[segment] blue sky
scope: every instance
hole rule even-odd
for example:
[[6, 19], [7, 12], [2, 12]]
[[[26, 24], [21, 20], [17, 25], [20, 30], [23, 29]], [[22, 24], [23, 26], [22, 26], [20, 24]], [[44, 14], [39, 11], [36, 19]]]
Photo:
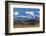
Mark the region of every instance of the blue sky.
[[34, 8], [13, 8], [13, 13], [14, 11], [15, 16], [28, 16], [26, 15], [34, 14], [34, 16], [38, 15], [39, 17], [39, 11], [41, 11], [37, 8], [38, 9]]

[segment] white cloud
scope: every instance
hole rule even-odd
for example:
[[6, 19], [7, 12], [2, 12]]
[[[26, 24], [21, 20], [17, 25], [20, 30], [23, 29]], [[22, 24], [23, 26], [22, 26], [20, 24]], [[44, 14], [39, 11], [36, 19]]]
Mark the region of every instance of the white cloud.
[[34, 12], [26, 12], [24, 13], [29, 14], [35, 17]]
[[17, 12], [15, 12], [15, 15], [19, 15], [19, 13]]
[[27, 14], [34, 15], [34, 12], [24, 12]]

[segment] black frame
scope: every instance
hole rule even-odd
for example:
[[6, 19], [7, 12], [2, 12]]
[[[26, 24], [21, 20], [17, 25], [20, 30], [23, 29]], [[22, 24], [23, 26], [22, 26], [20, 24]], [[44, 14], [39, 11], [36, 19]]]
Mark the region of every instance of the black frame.
[[[28, 2], [16, 1], [5, 1], [5, 35], [12, 35], [23, 34], [27, 34], [38, 33], [44, 33], [45, 31], [45, 3], [35, 2]], [[8, 28], [8, 4], [9, 2], [14, 3], [23, 3], [34, 4], [38, 4], [43, 5], [43, 31], [38, 31], [32, 32], [28, 32], [16, 33], [9, 33]]]

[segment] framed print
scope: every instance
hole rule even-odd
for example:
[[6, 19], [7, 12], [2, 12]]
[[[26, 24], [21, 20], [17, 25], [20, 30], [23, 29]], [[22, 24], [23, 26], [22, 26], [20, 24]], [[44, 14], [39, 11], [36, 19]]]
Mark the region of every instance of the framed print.
[[20, 1], [22, 2], [18, 1], [6, 1], [5, 4], [5, 34], [8, 35], [13, 35], [20, 34], [24, 34], [37, 33], [44, 33], [45, 29], [45, 4], [43, 3], [31, 2], [24, 2]]

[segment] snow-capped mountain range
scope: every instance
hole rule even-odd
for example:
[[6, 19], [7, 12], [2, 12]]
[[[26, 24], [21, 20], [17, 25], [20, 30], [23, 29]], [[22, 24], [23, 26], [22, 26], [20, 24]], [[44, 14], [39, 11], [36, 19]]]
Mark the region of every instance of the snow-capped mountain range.
[[39, 21], [39, 15], [35, 15], [34, 12], [25, 12], [25, 14], [19, 14], [19, 12], [15, 12], [14, 15], [14, 20], [19, 22], [19, 21], [23, 22], [35, 20], [35, 21]]

